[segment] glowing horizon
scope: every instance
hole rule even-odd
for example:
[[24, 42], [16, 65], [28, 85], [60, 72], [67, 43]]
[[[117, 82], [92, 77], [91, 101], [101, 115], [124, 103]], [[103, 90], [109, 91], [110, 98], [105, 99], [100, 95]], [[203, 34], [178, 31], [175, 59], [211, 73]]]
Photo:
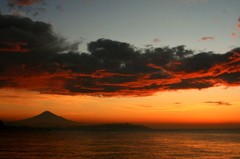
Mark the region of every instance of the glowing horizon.
[[[113, 97], [109, 98], [103, 97], [79, 96], [55, 95], [48, 95], [40, 94], [35, 92], [23, 91], [19, 94], [19, 91], [10, 89], [4, 90], [1, 91], [2, 105], [0, 113], [2, 120], [17, 120], [27, 118], [38, 114], [46, 110], [50, 111], [65, 118], [83, 123], [138, 123], [148, 125], [159, 125], [161, 128], [161, 124], [197, 124], [214, 124], [223, 123], [221, 124], [231, 123], [235, 124], [240, 122], [238, 115], [240, 111], [238, 107], [239, 102], [237, 94], [240, 88], [240, 87], [225, 88], [221, 87], [217, 87], [204, 90], [173, 91], [160, 93], [153, 96], [143, 97]], [[220, 101], [230, 102], [220, 105], [222, 104], [216, 103]], [[192, 100], [186, 100], [190, 96]], [[198, 98], [200, 94], [202, 98]], [[189, 95], [194, 94], [194, 97]], [[175, 100], [168, 100], [170, 99], [177, 99]], [[207, 103], [211, 101], [214, 103]], [[221, 93], [218, 92], [222, 89]]]

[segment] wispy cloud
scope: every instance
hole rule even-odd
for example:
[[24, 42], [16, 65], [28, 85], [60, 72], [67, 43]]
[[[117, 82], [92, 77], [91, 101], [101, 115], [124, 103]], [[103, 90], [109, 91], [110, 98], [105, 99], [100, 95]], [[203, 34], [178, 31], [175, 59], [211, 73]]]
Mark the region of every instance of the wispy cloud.
[[233, 105], [231, 103], [223, 101], [207, 101], [203, 103], [215, 104], [216, 105], [228, 106]]
[[202, 37], [199, 41], [206, 41], [212, 40], [216, 39], [212, 36], [204, 36], [206, 37]]
[[155, 106], [150, 105], [146, 105], [141, 104], [137, 105], [137, 107], [148, 108], [153, 108]]
[[161, 42], [162, 41], [158, 38], [154, 38], [153, 41], [156, 45], [157, 44]]
[[173, 104], [182, 104], [180, 102], [176, 102]]
[[237, 28], [240, 32], [240, 16], [238, 19], [237, 26]]
[[240, 37], [240, 17], [238, 17], [236, 27], [234, 27], [234, 31], [229, 35], [233, 38], [236, 39]]
[[188, 4], [200, 4], [208, 2], [208, 0], [178, 0], [181, 2]]
[[234, 32], [232, 34], [231, 32], [231, 37], [234, 38], [238, 38], [239, 37], [238, 33]]

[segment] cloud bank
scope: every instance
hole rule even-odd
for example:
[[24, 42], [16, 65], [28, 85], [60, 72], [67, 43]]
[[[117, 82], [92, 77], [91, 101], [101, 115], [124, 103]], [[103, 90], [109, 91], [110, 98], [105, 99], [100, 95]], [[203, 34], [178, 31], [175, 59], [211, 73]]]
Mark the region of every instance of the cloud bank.
[[88, 44], [88, 53], [76, 51], [79, 43], [69, 43], [63, 38], [53, 32], [51, 25], [43, 22], [35, 22], [28, 18], [19, 17], [7, 15], [0, 15], [0, 88], [6, 88], [25, 89], [49, 94], [85, 95], [100, 96], [144, 96], [151, 95], [157, 92], [173, 90], [192, 89], [202, 89], [221, 85], [226, 86], [236, 86], [240, 85], [240, 49], [237, 48], [224, 54], [219, 54], [211, 52], [206, 52], [194, 53], [194, 51], [186, 49], [184, 46], [151, 48], [140, 49], [135, 47], [128, 43], [116, 41], [108, 39], [99, 39]]

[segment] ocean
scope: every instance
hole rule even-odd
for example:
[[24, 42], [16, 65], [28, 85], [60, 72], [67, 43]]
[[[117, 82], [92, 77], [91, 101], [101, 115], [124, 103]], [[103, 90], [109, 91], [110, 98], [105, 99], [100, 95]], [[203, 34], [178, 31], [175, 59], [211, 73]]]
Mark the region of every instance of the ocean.
[[240, 131], [228, 130], [210, 130], [166, 131], [142, 132], [93, 132], [71, 131], [45, 131], [47, 130], [42, 131], [0, 131], [0, 158], [3, 159], [70, 159], [166, 159], [185, 159], [189, 158], [204, 159], [204, 158], [211, 159], [240, 159]]

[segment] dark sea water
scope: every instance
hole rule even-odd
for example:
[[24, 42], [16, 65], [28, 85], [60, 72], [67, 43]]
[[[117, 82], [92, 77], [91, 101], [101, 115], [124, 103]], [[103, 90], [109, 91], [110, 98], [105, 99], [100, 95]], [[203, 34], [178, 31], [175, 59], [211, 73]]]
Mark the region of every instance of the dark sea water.
[[9, 131], [0, 131], [0, 159], [33, 159], [37, 158], [42, 159], [62, 159], [66, 158], [87, 159], [146, 159], [179, 158], [184, 159], [189, 158], [226, 159], [230, 158], [233, 159], [240, 159], [240, 131], [171, 131], [149, 132], [92, 132], [70, 131]]

